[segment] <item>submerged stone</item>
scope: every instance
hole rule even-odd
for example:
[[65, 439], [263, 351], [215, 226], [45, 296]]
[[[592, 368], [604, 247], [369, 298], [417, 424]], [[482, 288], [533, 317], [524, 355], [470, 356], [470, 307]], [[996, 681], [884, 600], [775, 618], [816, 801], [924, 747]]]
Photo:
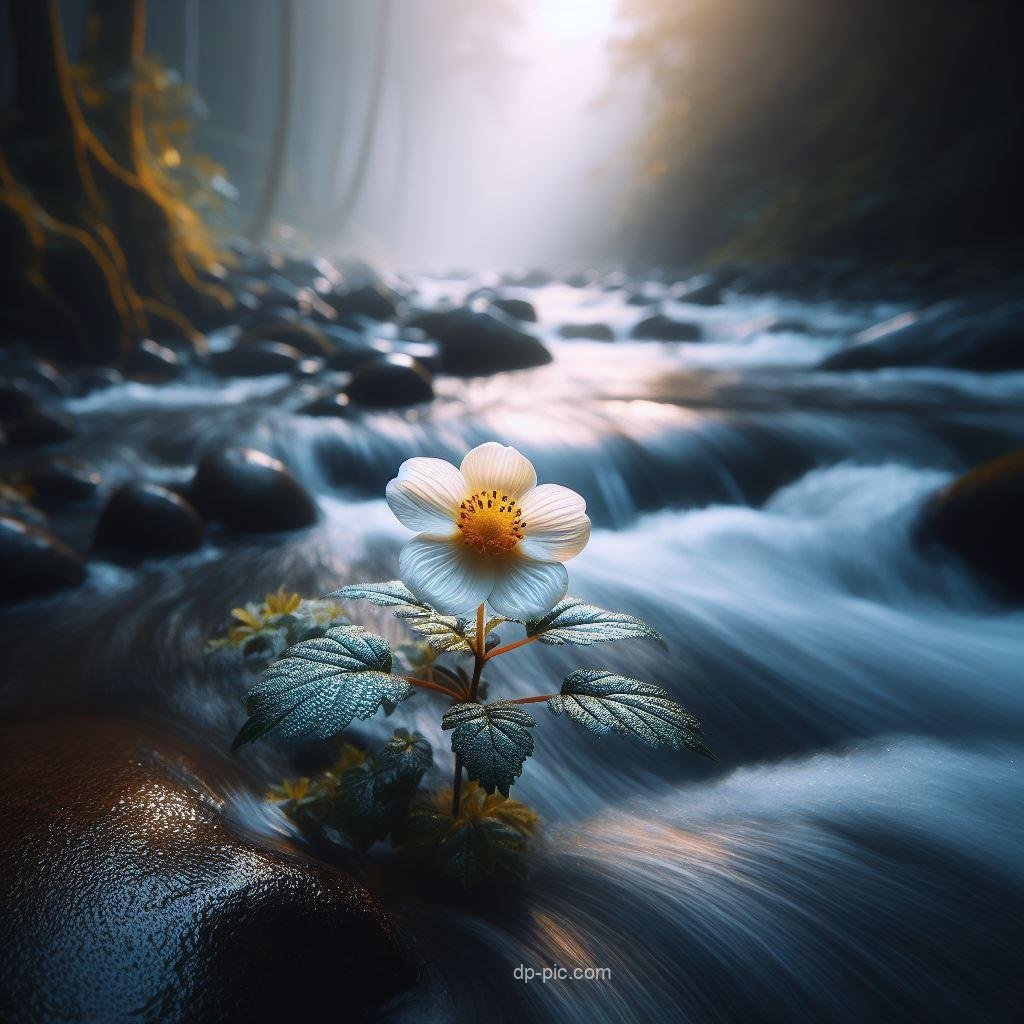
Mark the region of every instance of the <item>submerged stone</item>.
[[203, 523], [198, 513], [190, 502], [171, 490], [153, 483], [133, 482], [120, 487], [110, 498], [100, 517], [95, 536], [95, 543], [98, 547], [150, 552], [174, 553], [192, 551], [201, 546], [203, 538]]
[[28, 524], [14, 518], [0, 517], [0, 600], [16, 600], [49, 593], [79, 584], [85, 579], [85, 566], [78, 554], [42, 527]]

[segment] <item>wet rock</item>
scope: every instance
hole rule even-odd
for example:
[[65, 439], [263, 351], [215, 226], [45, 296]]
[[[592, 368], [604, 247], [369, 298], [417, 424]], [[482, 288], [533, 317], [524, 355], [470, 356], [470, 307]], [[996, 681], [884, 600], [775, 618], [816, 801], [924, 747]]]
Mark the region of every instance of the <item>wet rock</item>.
[[676, 301], [707, 306], [720, 305], [723, 300], [723, 286], [713, 275], [700, 275], [677, 284], [670, 291], [670, 297]]
[[232, 529], [244, 532], [271, 532], [301, 528], [312, 524], [317, 518], [316, 504], [305, 490], [294, 478], [282, 462], [265, 453], [250, 448], [236, 447], [209, 453], [200, 460], [189, 491], [192, 502], [205, 517], [220, 521]]
[[507, 315], [524, 322], [536, 322], [538, 318], [535, 308], [531, 302], [522, 298], [506, 297], [498, 297], [491, 300], [491, 305]]
[[557, 330], [560, 337], [567, 339], [585, 339], [610, 342], [615, 340], [615, 333], [609, 325], [602, 323], [585, 323], [583, 324], [564, 324]]
[[807, 321], [796, 318], [779, 318], [764, 329], [769, 333], [791, 333], [808, 334], [812, 333], [812, 329], [810, 325]]
[[656, 314], [643, 319], [634, 326], [629, 337], [640, 340], [677, 341], [696, 341], [702, 339], [702, 333], [699, 326], [690, 322], [674, 320], [662, 314]]
[[935, 494], [923, 508], [916, 525], [915, 536], [918, 542], [929, 548], [941, 547], [955, 552], [1005, 594], [1019, 601], [1024, 601], [1024, 546], [1021, 542], [1021, 525], [1024, 521], [1024, 448], [969, 471]]
[[856, 336], [850, 346], [827, 357], [821, 364], [824, 369], [835, 370], [871, 369], [894, 366], [940, 366], [988, 372], [1024, 369], [1024, 304], [1015, 303], [983, 312], [959, 310], [947, 304], [919, 311], [907, 311]]
[[664, 288], [659, 285], [644, 284], [639, 288], [632, 291], [625, 296], [624, 301], [627, 305], [639, 306], [645, 306], [654, 304], [660, 301], [664, 296]]
[[0, 730], [0, 905], [0, 940], [4, 949], [5, 1020], [9, 1022], [159, 1020], [163, 1022], [320, 1020], [329, 1006], [349, 1020], [362, 1020], [417, 980], [417, 972], [381, 908], [363, 887], [335, 868], [255, 838], [232, 823], [222, 793], [226, 778], [239, 783], [230, 763], [144, 725], [118, 718], [66, 718]]
[[122, 374], [118, 370], [108, 367], [95, 367], [82, 370], [76, 376], [76, 392], [80, 395], [85, 395], [123, 383], [124, 379]]
[[144, 339], [136, 344], [125, 360], [125, 372], [135, 379], [149, 383], [162, 383], [179, 377], [183, 371], [183, 367], [177, 355], [173, 350], [150, 339]]
[[203, 538], [203, 523], [196, 509], [179, 494], [153, 483], [133, 482], [120, 487], [110, 498], [101, 515], [93, 541], [97, 547], [147, 552], [186, 552], [200, 548]]
[[434, 395], [430, 372], [410, 356], [399, 353], [391, 353], [377, 358], [356, 368], [350, 381], [345, 390], [349, 400], [365, 407], [388, 408], [402, 407], [432, 400]]
[[6, 429], [7, 439], [10, 444], [25, 446], [41, 446], [60, 443], [70, 439], [75, 435], [75, 421], [71, 415], [60, 410], [47, 408], [37, 408], [17, 420], [7, 424]]
[[286, 344], [307, 356], [316, 357], [328, 357], [332, 350], [331, 342], [324, 332], [312, 324], [299, 320], [271, 320], [247, 330], [239, 340], [243, 344], [265, 341], [273, 341]]
[[33, 525], [45, 527], [49, 524], [46, 514], [31, 501], [25, 489], [0, 480], [0, 517], [13, 519]]
[[584, 270], [567, 274], [564, 279], [565, 284], [571, 287], [578, 288], [588, 287], [596, 282], [598, 274], [594, 271], [588, 271]]
[[351, 411], [351, 404], [348, 396], [343, 393], [326, 393], [318, 396], [299, 408], [297, 412], [302, 415], [321, 417], [347, 417]]
[[530, 368], [551, 363], [551, 354], [536, 337], [523, 331], [510, 319], [496, 311], [479, 311], [465, 307], [423, 313], [407, 325], [421, 329], [441, 345], [442, 372], [463, 376], [486, 375], [509, 370]]
[[296, 372], [304, 358], [303, 353], [291, 346], [283, 343], [265, 340], [248, 343], [237, 343], [228, 348], [208, 353], [206, 363], [209, 369], [221, 376], [230, 377], [250, 377], [281, 373]]
[[61, 456], [30, 467], [24, 475], [25, 482], [31, 490], [33, 498], [39, 503], [48, 507], [86, 501], [94, 496], [101, 482], [101, 476], [95, 469], [69, 456]]
[[22, 381], [28, 389], [42, 400], [62, 399], [69, 397], [72, 393], [71, 384], [55, 365], [47, 360], [28, 357], [23, 357], [10, 360], [3, 365], [4, 376]]
[[361, 331], [353, 330], [339, 326], [332, 326], [324, 329], [333, 349], [325, 361], [332, 370], [349, 371], [362, 364], [378, 357], [387, 350], [364, 335]]
[[367, 316], [375, 320], [384, 321], [394, 319], [400, 313], [401, 301], [399, 295], [381, 282], [370, 282], [346, 291], [335, 291], [323, 297], [339, 314], [354, 314]]
[[0, 419], [12, 419], [24, 416], [32, 412], [36, 407], [36, 399], [30, 388], [22, 381], [4, 377], [0, 377]]
[[32, 525], [10, 517], [0, 517], [0, 600], [15, 600], [49, 593], [79, 584], [85, 579], [85, 569], [81, 558], [61, 541], [40, 526]]

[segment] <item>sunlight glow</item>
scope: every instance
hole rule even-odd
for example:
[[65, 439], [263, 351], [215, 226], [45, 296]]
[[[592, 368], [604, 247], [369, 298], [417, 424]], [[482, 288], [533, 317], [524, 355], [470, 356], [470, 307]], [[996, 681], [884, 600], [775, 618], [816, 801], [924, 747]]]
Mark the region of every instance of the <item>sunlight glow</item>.
[[548, 34], [567, 40], [577, 40], [602, 35], [610, 24], [615, 5], [615, 0], [537, 0], [536, 11], [539, 27]]

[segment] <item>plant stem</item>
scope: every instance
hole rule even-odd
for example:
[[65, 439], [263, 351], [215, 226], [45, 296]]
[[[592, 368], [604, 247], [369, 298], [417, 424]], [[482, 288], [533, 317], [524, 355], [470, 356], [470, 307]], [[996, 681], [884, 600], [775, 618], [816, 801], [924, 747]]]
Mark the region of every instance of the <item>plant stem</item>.
[[[467, 700], [475, 701], [484, 663], [486, 659], [485, 648], [485, 605], [481, 604], [477, 609], [476, 630], [476, 641], [474, 653], [474, 667]], [[462, 779], [462, 764], [460, 756], [456, 754], [455, 761], [453, 789], [452, 816], [457, 819], [459, 815]]]
[[497, 648], [485, 655], [485, 660], [489, 660], [493, 658], [529, 644], [540, 638], [536, 635], [524, 638]]
[[509, 701], [506, 703], [519, 704], [525, 704], [546, 701], [559, 694], [544, 694], [534, 696], [521, 698]]
[[451, 689], [429, 681], [410, 676], [404, 676], [403, 678], [412, 685], [422, 688], [431, 690], [445, 695], [457, 701], [461, 701], [464, 696]]

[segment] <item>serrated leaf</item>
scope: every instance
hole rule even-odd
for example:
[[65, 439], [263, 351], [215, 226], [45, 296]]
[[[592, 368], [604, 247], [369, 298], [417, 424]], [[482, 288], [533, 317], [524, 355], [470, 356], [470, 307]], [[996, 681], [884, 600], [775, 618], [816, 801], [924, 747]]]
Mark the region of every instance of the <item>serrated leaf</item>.
[[699, 721], [668, 696], [665, 690], [658, 686], [603, 670], [579, 670], [565, 678], [560, 694], [546, 701], [553, 714], [558, 715], [565, 711], [572, 719], [599, 735], [615, 732], [644, 742], [652, 746], [691, 750], [713, 759], [714, 755], [707, 746]]
[[527, 730], [536, 724], [531, 716], [519, 705], [508, 702], [497, 702], [485, 705], [474, 702], [455, 703], [446, 713], [442, 721], [443, 730], [452, 730], [452, 750], [460, 756], [470, 778], [478, 780], [488, 793], [497, 789], [507, 797], [511, 785], [521, 775], [523, 762], [532, 754], [534, 747], [533, 737]]
[[385, 800], [404, 795], [408, 796], [414, 791], [425, 773], [433, 765], [433, 751], [431, 745], [420, 733], [399, 729], [376, 756], [373, 765], [376, 777], [375, 792], [378, 800]]
[[395, 615], [404, 621], [413, 630], [426, 637], [427, 643], [438, 653], [472, 652], [474, 648], [468, 630], [472, 627], [468, 619], [441, 615], [429, 609], [403, 609], [396, 610]]
[[539, 642], [551, 645], [575, 644], [584, 645], [630, 638], [652, 638], [663, 642], [659, 634], [639, 618], [625, 613], [610, 611], [570, 597], [559, 601], [545, 617], [526, 623], [527, 636], [536, 636]]
[[385, 582], [350, 585], [324, 596], [323, 600], [367, 600], [378, 606], [391, 607], [406, 605], [425, 607], [413, 593], [399, 580]]
[[396, 703], [406, 698], [413, 690], [405, 680], [391, 674], [392, 660], [390, 648], [384, 639], [357, 626], [331, 628], [324, 636], [304, 641], [287, 649], [282, 659], [270, 665], [248, 696], [249, 718], [236, 738], [232, 749], [268, 734], [288, 738], [306, 735], [327, 738], [341, 732], [354, 718], [368, 719], [386, 702]]
[[376, 780], [371, 766], [367, 763], [346, 771], [340, 776], [332, 808], [332, 822], [359, 850], [365, 850], [374, 842], [385, 837], [390, 827], [390, 807], [379, 801], [376, 794]]
[[409, 627], [424, 636], [433, 649], [439, 653], [471, 652], [473, 648], [475, 624], [472, 620], [442, 615], [420, 600], [399, 580], [380, 583], [350, 585], [326, 596], [323, 600], [367, 600], [376, 605], [392, 608], [396, 617], [404, 620]]

